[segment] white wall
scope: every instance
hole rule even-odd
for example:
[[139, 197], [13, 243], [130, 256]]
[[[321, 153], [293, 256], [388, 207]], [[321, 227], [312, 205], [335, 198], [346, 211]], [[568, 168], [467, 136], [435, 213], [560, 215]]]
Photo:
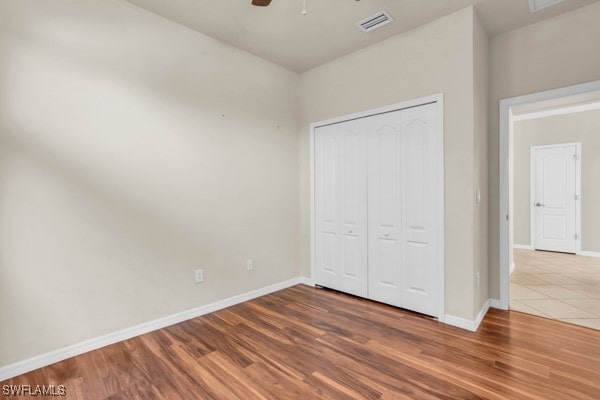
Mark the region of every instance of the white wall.
[[[298, 260], [298, 210], [297, 75], [277, 66], [119, 0], [3, 0], [0, 9], [0, 235], [0, 367], [47, 351], [301, 275]], [[199, 286], [193, 283], [193, 269], [205, 267], [205, 282]], [[255, 271], [245, 272], [245, 258], [254, 257]]]
[[517, 244], [530, 245], [530, 150], [532, 146], [577, 142], [582, 142], [582, 155], [581, 159], [582, 177], [581, 195], [582, 217], [582, 251], [600, 252], [600, 110], [594, 110], [542, 118], [515, 122], [513, 147], [514, 161], [514, 239]]
[[445, 224], [446, 246], [446, 313], [469, 319], [474, 317], [474, 235], [474, 114], [474, 13], [472, 7], [461, 11], [303, 73], [300, 77], [300, 109], [301, 113], [300, 150], [301, 236], [301, 265], [306, 275], [310, 270], [309, 137], [309, 123], [443, 92], [445, 111], [445, 199], [446, 219]]
[[494, 37], [490, 39], [490, 60], [489, 149], [489, 259], [490, 297], [499, 298], [499, 183], [498, 176], [499, 100], [592, 81], [600, 80], [600, 50], [596, 38], [600, 38], [600, 2], [557, 17]]

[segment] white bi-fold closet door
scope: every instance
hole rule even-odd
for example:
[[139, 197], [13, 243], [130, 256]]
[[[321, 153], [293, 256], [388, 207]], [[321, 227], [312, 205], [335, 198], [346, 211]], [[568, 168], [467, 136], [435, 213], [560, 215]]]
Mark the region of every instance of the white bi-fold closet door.
[[441, 280], [441, 254], [440, 231], [444, 228], [438, 200], [444, 196], [440, 189], [441, 133], [438, 109], [440, 103], [432, 103], [319, 127], [315, 131], [315, 278], [316, 284], [438, 317]]
[[367, 264], [367, 175], [367, 119], [359, 119], [322, 127], [315, 134], [315, 215], [317, 223], [316, 238], [317, 284], [367, 298], [368, 289]]

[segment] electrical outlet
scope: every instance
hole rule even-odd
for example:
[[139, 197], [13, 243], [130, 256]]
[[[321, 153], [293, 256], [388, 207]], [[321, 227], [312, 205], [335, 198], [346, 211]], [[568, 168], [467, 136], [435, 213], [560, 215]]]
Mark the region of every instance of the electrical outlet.
[[480, 284], [480, 274], [478, 271], [476, 274], [476, 288], [479, 288]]
[[196, 283], [200, 283], [204, 281], [204, 270], [202, 269], [199, 269], [195, 270], [195, 281]]
[[251, 259], [247, 259], [246, 264], [246, 269], [249, 271], [253, 270], [253, 260]]

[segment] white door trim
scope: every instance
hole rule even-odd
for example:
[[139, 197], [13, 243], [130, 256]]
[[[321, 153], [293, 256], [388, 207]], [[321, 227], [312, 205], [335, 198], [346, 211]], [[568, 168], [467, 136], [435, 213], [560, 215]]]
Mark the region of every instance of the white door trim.
[[510, 192], [509, 181], [509, 168], [510, 130], [512, 126], [512, 116], [511, 107], [541, 101], [555, 99], [568, 96], [582, 94], [600, 90], [600, 80], [587, 83], [501, 100], [499, 104], [499, 223], [499, 267], [500, 297], [499, 302], [495, 303], [499, 308], [508, 309], [509, 297], [509, 276], [511, 244], [509, 242], [509, 223], [508, 219], [509, 213], [509, 196]]
[[[443, 114], [444, 108], [443, 93], [437, 94], [365, 111], [350, 114], [310, 124], [309, 132], [310, 138], [310, 240], [311, 284], [315, 285], [316, 251], [315, 241], [316, 237], [315, 204], [315, 193], [314, 189], [315, 179], [315, 129], [319, 127], [366, 117], [434, 103], [439, 103], [437, 121], [440, 140], [436, 150], [437, 168], [437, 176], [441, 177], [438, 183], [438, 192], [444, 194], [444, 133]], [[438, 313], [437, 317], [440, 322], [445, 322], [445, 235], [445, 222], [438, 231], [439, 254], [438, 265], [439, 287]], [[440, 196], [436, 203], [440, 217], [445, 221], [444, 208], [444, 196]]]
[[520, 121], [536, 119], [543, 118], [551, 116], [555, 116], [575, 113], [596, 110], [600, 109], [600, 102], [591, 102], [593, 103], [588, 103], [571, 106], [564, 107], [532, 112], [525, 113], [513, 116], [513, 121]]
[[535, 250], [535, 220], [534, 213], [535, 209], [533, 201], [535, 197], [534, 193], [535, 189], [534, 185], [535, 171], [535, 164], [534, 154], [536, 150], [559, 148], [569, 146], [575, 146], [577, 158], [575, 167], [576, 171], [575, 191], [577, 196], [575, 206], [576, 217], [575, 218], [575, 232], [577, 236], [575, 253], [577, 254], [581, 252], [581, 233], [582, 235], [581, 226], [581, 168], [582, 142], [574, 142], [568, 143], [545, 145], [531, 146], [530, 151], [530, 199], [529, 203], [530, 209], [530, 247]]

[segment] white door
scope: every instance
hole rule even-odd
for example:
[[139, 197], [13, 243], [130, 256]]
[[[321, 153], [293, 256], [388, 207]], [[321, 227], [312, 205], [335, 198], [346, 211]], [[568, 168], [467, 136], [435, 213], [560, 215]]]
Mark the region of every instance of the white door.
[[368, 120], [369, 136], [368, 140], [369, 148], [369, 170], [368, 179], [369, 185], [368, 210], [369, 232], [369, 298], [382, 302], [402, 307], [402, 271], [403, 261], [402, 226], [403, 220], [402, 183], [402, 161], [403, 143], [401, 113], [398, 111], [373, 117]]
[[441, 283], [439, 273], [440, 254], [439, 233], [443, 227], [437, 201], [444, 196], [439, 190], [438, 163], [443, 162], [436, 154], [437, 146], [441, 146], [437, 117], [437, 103], [374, 116], [368, 118], [369, 142], [369, 210], [368, 214], [369, 228], [369, 298], [426, 314], [438, 316], [438, 295]]
[[569, 145], [546, 146], [532, 147], [532, 204], [534, 249], [575, 253], [577, 248], [576, 210], [577, 204], [577, 164], [579, 153], [577, 144], [567, 144]]
[[367, 298], [367, 167], [366, 120], [360, 119], [317, 128], [315, 130], [315, 191], [316, 259], [315, 278], [318, 285], [342, 291]]

